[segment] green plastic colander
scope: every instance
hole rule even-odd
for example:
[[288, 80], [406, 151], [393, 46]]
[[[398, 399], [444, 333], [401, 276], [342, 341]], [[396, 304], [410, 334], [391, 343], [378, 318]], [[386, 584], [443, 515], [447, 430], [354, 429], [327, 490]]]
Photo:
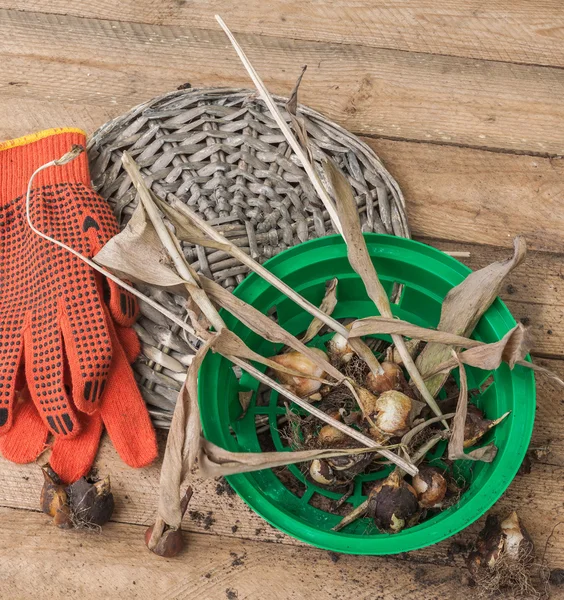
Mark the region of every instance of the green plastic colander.
[[[457, 504], [420, 524], [394, 535], [378, 532], [368, 518], [360, 519], [339, 532], [331, 530], [342, 518], [318, 508], [322, 496], [335, 501], [342, 495], [315, 485], [306, 479], [297, 464], [287, 468], [299, 482], [299, 486], [286, 487], [287, 476], [280, 478], [270, 469], [227, 477], [230, 485], [251, 508], [277, 529], [316, 547], [343, 553], [381, 555], [410, 551], [434, 544], [462, 530], [483, 515], [500, 497], [515, 476], [529, 446], [535, 415], [535, 387], [533, 372], [517, 365], [512, 371], [504, 364], [493, 372], [467, 368], [469, 388], [486, 388], [473, 400], [491, 420], [510, 410], [511, 415], [484, 437], [483, 443], [495, 442], [500, 450], [491, 464], [467, 461], [456, 461], [456, 475], [470, 484]], [[395, 316], [421, 326], [437, 327], [442, 301], [449, 290], [463, 280], [471, 271], [452, 257], [419, 242], [387, 235], [365, 234], [368, 249], [385, 289], [390, 293], [395, 283], [404, 285], [399, 302], [391, 307]], [[285, 414], [284, 402], [276, 392], [270, 392], [267, 405], [256, 406], [256, 392], [243, 419], [238, 396], [239, 391], [257, 390], [259, 383], [245, 374], [238, 381], [228, 360], [210, 352], [202, 364], [199, 381], [199, 398], [204, 435], [212, 442], [231, 451], [261, 452], [255, 425], [256, 415], [268, 415], [271, 446], [281, 451], [288, 450], [288, 442], [280, 437], [276, 418]], [[359, 318], [378, 314], [360, 279], [349, 265], [345, 244], [340, 236], [328, 236], [293, 247], [269, 260], [264, 266], [314, 304], [321, 303], [327, 279], [338, 277], [338, 304], [333, 314], [335, 318]], [[279, 323], [294, 335], [303, 332], [311, 320], [311, 316], [258, 276], [252, 274], [235, 289], [235, 295], [267, 314], [275, 310]], [[502, 300], [496, 300], [477, 325], [472, 337], [485, 342], [496, 342], [516, 324]], [[281, 347], [264, 340], [224, 311], [225, 323], [254, 350], [264, 356], [274, 356]], [[353, 495], [346, 502], [351, 510], [365, 500], [369, 481], [384, 478], [390, 470], [356, 476]], [[445, 449], [442, 442], [427, 458], [437, 457]], [[313, 339], [312, 345], [321, 346], [326, 337]]]

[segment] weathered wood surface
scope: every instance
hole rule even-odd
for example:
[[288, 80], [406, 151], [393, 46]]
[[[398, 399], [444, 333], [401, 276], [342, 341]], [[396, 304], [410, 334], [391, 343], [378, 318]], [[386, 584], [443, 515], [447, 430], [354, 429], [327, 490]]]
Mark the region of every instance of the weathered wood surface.
[[24, 4], [17, 0], [0, 0], [0, 7], [13, 9], [161, 25], [181, 26], [189, 24], [193, 28], [216, 29], [213, 14], [222, 14], [234, 32], [268, 35], [286, 38], [358, 45], [423, 53], [451, 55], [481, 59], [555, 66], [564, 66], [564, 14], [559, 0], [543, 0], [542, 5], [526, 0], [500, 0], [485, 3], [481, 0], [435, 2], [431, 0], [415, 0], [367, 2], [347, 0], [318, 0], [314, 2], [302, 2], [295, 0], [277, 0], [274, 4], [258, 0], [236, 3], [226, 0], [160, 0], [123, 0], [118, 3], [108, 0], [84, 3], [70, 3], [65, 0], [29, 0]]
[[[332, 556], [326, 552], [301, 547], [279, 546], [246, 540], [198, 534], [187, 535], [190, 558], [162, 559], [150, 554], [142, 544], [143, 527], [125, 524], [111, 523], [100, 533], [64, 533], [53, 528], [40, 514], [0, 508], [0, 516], [5, 524], [0, 531], [1, 547], [10, 549], [0, 554], [0, 597], [22, 600], [49, 600], [53, 598], [80, 598], [86, 600], [103, 598], [199, 600], [265, 600], [307, 600], [314, 598], [321, 600], [346, 600], [350, 598], [392, 600], [409, 597], [414, 600], [428, 600], [430, 591], [434, 597], [449, 597], [450, 593], [461, 595], [465, 590], [459, 571], [452, 566], [430, 565], [415, 565], [392, 559], [376, 559], [372, 557]], [[15, 538], [22, 541], [14, 545]]]
[[[508, 256], [512, 236], [523, 232], [531, 249], [527, 261], [513, 273], [501, 295], [515, 316], [531, 326], [535, 360], [564, 376], [564, 166], [558, 155], [564, 154], [564, 14], [560, 2], [449, 0], [438, 5], [430, 0], [380, 1], [365, 0], [249, 2], [234, 4], [225, 0], [134, 0], [69, 3], [62, 0], [0, 0], [0, 140], [48, 127], [71, 125], [83, 127], [88, 133], [135, 104], [183, 84], [250, 87], [250, 82], [212, 17], [215, 12], [223, 14], [272, 91], [287, 95], [302, 64], [309, 64], [300, 99], [364, 138], [378, 153], [404, 190], [414, 236], [441, 249], [471, 252], [463, 261], [474, 269]], [[0, 512], [5, 524], [0, 530], [0, 598], [265, 598], [309, 598], [448, 599], [473, 593], [462, 582], [462, 555], [454, 551], [470, 542], [484, 520], [439, 545], [393, 558], [336, 557], [305, 546], [271, 528], [218, 481], [199, 482], [184, 524], [189, 546], [183, 558], [166, 561], [150, 555], [143, 547], [143, 530], [155, 517], [159, 464], [137, 472], [123, 465], [105, 438], [96, 464], [101, 473], [111, 473], [117, 503], [114, 521], [100, 535], [58, 532], [37, 509], [42, 476], [37, 465], [17, 466], [0, 459]], [[550, 446], [552, 451], [515, 480], [494, 509], [502, 513], [517, 508], [541, 552], [555, 524], [563, 520], [564, 394], [546, 379], [538, 378], [537, 415], [532, 447]], [[559, 525], [547, 546], [546, 559], [551, 568], [564, 567], [564, 525]]]
[[[310, 66], [301, 89], [303, 102], [321, 111], [355, 133], [555, 155], [564, 154], [564, 131], [554, 124], [564, 122], [564, 69], [416, 53], [353, 45], [290, 39], [256, 34], [240, 34], [239, 40], [272, 92], [289, 94], [303, 64]], [[249, 79], [219, 28], [198, 30], [184, 23], [174, 27], [0, 9], [0, 76], [4, 82], [19, 82], [2, 90], [3, 97], [44, 97], [61, 102], [81, 102], [101, 106], [139, 102], [189, 81], [195, 86], [215, 85], [248, 86]]]

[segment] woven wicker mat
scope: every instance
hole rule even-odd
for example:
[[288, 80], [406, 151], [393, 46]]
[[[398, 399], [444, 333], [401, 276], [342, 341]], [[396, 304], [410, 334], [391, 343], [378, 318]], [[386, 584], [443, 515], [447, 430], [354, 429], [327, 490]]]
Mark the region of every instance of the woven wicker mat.
[[[91, 138], [88, 149], [94, 187], [111, 205], [122, 227], [127, 223], [137, 203], [135, 191], [121, 164], [121, 154], [126, 149], [136, 159], [153, 191], [161, 198], [177, 197], [261, 262], [302, 241], [334, 233], [328, 216], [300, 164], [264, 105], [252, 91], [243, 89], [208, 88], [179, 90], [151, 100], [102, 126]], [[372, 150], [358, 138], [311, 109], [300, 105], [299, 112], [306, 124], [315, 162], [327, 154], [341, 167], [354, 188], [364, 231], [386, 233], [410, 237], [403, 197], [398, 185]], [[134, 366], [140, 387], [156, 426], [168, 429], [177, 396], [193, 353], [176, 326], [145, 304], [136, 328], [143, 344], [143, 352]], [[231, 290], [244, 278], [248, 270], [224, 253], [184, 243], [183, 251], [194, 268]], [[182, 318], [186, 317], [182, 299], [159, 289], [142, 289]], [[284, 109], [286, 98], [275, 97], [275, 101]]]

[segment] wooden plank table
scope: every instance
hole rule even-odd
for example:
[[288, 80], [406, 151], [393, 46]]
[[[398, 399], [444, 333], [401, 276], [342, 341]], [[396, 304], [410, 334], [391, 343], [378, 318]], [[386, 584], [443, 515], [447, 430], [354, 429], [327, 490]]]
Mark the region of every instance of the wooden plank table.
[[[564, 15], [560, 0], [497, 0], [488, 4], [480, 0], [317, 0], [313, 1], [139, 0], [72, 2], [65, 0], [0, 0], [0, 140], [43, 128], [73, 125], [91, 131], [139, 102], [189, 81], [194, 87], [210, 85], [250, 86], [250, 82], [212, 16], [222, 13], [273, 93], [288, 94], [303, 64], [309, 64], [301, 99], [369, 142], [404, 189], [414, 236], [442, 249], [470, 251], [469, 266], [475, 269], [509, 254], [512, 235], [525, 233], [530, 249], [528, 260], [513, 273], [502, 295], [515, 316], [532, 327], [535, 360], [564, 376]], [[306, 599], [368, 598], [421, 600], [453, 598], [472, 593], [463, 580], [462, 552], [483, 524], [483, 519], [455, 537], [430, 548], [390, 558], [340, 556], [310, 548], [272, 529], [218, 481], [199, 482], [184, 524], [188, 549], [179, 559], [163, 560], [147, 552], [143, 543], [144, 528], [154, 520], [160, 464], [138, 472], [123, 465], [106, 439], [96, 462], [101, 473], [111, 472], [117, 503], [113, 521], [100, 534], [58, 531], [37, 508], [42, 476], [37, 465], [17, 466], [0, 459], [0, 514], [0, 598], [75, 598]], [[537, 419], [532, 446], [550, 445], [551, 453], [532, 463], [530, 473], [517, 476], [495, 510], [517, 509], [552, 569], [564, 567], [564, 427], [564, 394], [550, 382], [539, 378]], [[564, 597], [564, 588], [555, 587], [552, 597]]]

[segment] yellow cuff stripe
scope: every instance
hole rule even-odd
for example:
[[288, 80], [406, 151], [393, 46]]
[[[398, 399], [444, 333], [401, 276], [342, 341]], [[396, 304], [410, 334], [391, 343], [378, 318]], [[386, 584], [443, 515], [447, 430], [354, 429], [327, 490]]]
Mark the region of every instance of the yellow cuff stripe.
[[77, 133], [86, 136], [86, 134], [82, 129], [69, 127], [70, 128], [54, 128], [48, 129], [32, 134], [27, 135], [0, 143], [0, 151], [5, 150], [32, 143], [45, 138], [55, 135], [67, 133]]

